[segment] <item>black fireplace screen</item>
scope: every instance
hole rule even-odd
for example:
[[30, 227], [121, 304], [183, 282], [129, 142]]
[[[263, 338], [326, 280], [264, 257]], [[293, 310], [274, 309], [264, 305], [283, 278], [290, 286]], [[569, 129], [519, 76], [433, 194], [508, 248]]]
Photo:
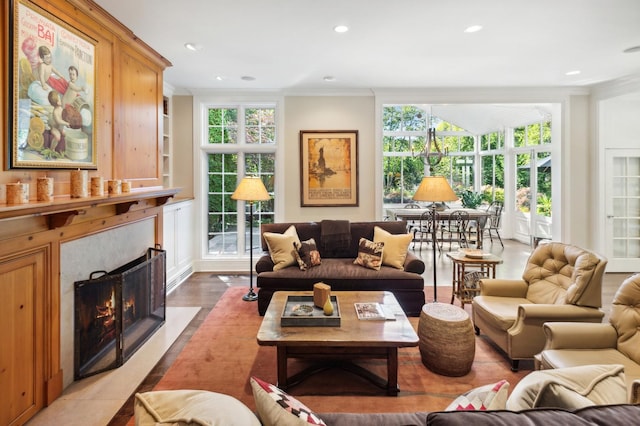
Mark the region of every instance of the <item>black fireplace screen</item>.
[[166, 254], [164, 250], [149, 248], [145, 255], [110, 272], [98, 271], [92, 273], [89, 280], [75, 282], [75, 301], [74, 374], [75, 380], [118, 367], [124, 363], [165, 321], [166, 279]]

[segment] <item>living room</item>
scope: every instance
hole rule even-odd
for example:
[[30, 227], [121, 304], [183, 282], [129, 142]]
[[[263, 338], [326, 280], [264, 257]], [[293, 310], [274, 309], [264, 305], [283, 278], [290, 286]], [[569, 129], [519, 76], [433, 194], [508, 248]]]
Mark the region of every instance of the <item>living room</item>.
[[[97, 118], [102, 125], [97, 134], [97, 155], [88, 168], [91, 176], [133, 181], [133, 198], [146, 190], [163, 186], [162, 158], [158, 158], [162, 95], [171, 93], [173, 154], [171, 187], [181, 189], [174, 198], [190, 204], [190, 216], [182, 218], [193, 241], [188, 267], [191, 271], [246, 272], [249, 260], [247, 256], [218, 257], [205, 249], [206, 222], [206, 189], [199, 177], [205, 173], [201, 160], [200, 107], [213, 104], [265, 103], [278, 105], [278, 163], [274, 201], [276, 221], [316, 221], [321, 219], [380, 220], [384, 214], [380, 185], [382, 172], [380, 109], [384, 104], [520, 104], [553, 103], [560, 108], [558, 157], [561, 162], [558, 187], [553, 192], [559, 201], [553, 238], [602, 252], [608, 252], [607, 212], [593, 205], [608, 205], [606, 154], [611, 149], [633, 149], [637, 147], [638, 122], [634, 118], [640, 110], [640, 77], [637, 70], [623, 77], [591, 84], [533, 87], [523, 84], [510, 86], [466, 87], [453, 84], [445, 88], [428, 85], [374, 88], [323, 86], [310, 89], [260, 89], [256, 85], [186, 92], [166, 78], [162, 85], [162, 70], [154, 76], [154, 93], [149, 100], [157, 112], [152, 118], [135, 108], [136, 96], [122, 96], [120, 92], [135, 93], [139, 80], [122, 78], [128, 72], [142, 72], [146, 79], [155, 73], [144, 74], [150, 69], [171, 69], [170, 61], [156, 52], [163, 52], [163, 46], [150, 44], [150, 58], [139, 59], [140, 66], [126, 62], [140, 50], [138, 37], [117, 25], [107, 37], [102, 26], [112, 25], [108, 19], [93, 10], [97, 4], [81, 0], [27, 1], [38, 12], [43, 10], [74, 27], [96, 41], [96, 61], [101, 70], [117, 68], [125, 74], [117, 74], [99, 83], [94, 91], [103, 106]], [[311, 129], [357, 129], [359, 133], [359, 202], [357, 206], [340, 208], [302, 207], [300, 201], [299, 131]], [[168, 245], [168, 232], [161, 232], [164, 197], [170, 194], [162, 192], [132, 207], [125, 220], [133, 222], [154, 218], [143, 227], [142, 235], [129, 253], [122, 253], [117, 243], [105, 254], [96, 249], [91, 258], [106, 259], [105, 268], [118, 267], [125, 257], [133, 257], [142, 249], [158, 243]], [[97, 215], [50, 213], [55, 223], [71, 223], [64, 236], [57, 236], [45, 255], [47, 283], [61, 285], [60, 242], [114, 227], [125, 217], [101, 211]], [[46, 237], [32, 230], [48, 227], [37, 215], [42, 212], [28, 210], [29, 220], [3, 217], [2, 233], [3, 237], [2, 259], [9, 259], [36, 246], [49, 245], [57, 227], [48, 230]], [[60, 199], [69, 195], [71, 188], [69, 169], [57, 167], [32, 167], [23, 164], [19, 167], [6, 167], [0, 174], [0, 183], [29, 182], [31, 199], [36, 200], [36, 180], [40, 177], [54, 177], [54, 195]], [[50, 360], [47, 369], [50, 396], [59, 394], [73, 376], [66, 370], [63, 378], [56, 376], [71, 357], [67, 352]], [[9, 65], [12, 35], [5, 24], [2, 54]], [[47, 339], [57, 341], [64, 324], [53, 317]], [[3, 164], [9, 164], [10, 132], [3, 132]], [[2, 94], [8, 99], [12, 68], [4, 68]], [[74, 273], [73, 277], [86, 278], [95, 269], [93, 260]], [[52, 306], [70, 303], [67, 289], [58, 298], [48, 299]], [[10, 105], [9, 101], [1, 107], [6, 129], [10, 128]], [[128, 126], [131, 116], [147, 123], [137, 131]], [[11, 22], [11, 4], [6, 4], [2, 10], [4, 23]], [[31, 204], [21, 207], [6, 207], [4, 212], [39, 207]], [[64, 209], [83, 211], [83, 206], [71, 203]], [[633, 16], [637, 9], [624, 2], [628, 15]], [[637, 266], [624, 265], [620, 271], [638, 270]], [[113, 60], [116, 50], [125, 54]], [[108, 224], [100, 225], [100, 219], [106, 216]], [[55, 352], [61, 350], [59, 342], [53, 346]], [[139, 158], [153, 158], [147, 163]], [[116, 92], [117, 102], [110, 98]], [[505, 228], [507, 238], [513, 235]], [[109, 244], [99, 242], [101, 249]]]

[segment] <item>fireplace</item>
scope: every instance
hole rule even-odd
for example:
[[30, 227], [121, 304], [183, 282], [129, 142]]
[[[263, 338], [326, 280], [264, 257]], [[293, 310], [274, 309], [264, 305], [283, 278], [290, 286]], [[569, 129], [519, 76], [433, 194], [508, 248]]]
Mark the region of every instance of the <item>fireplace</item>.
[[146, 254], [110, 272], [98, 271], [91, 273], [88, 280], [74, 282], [74, 379], [78, 380], [122, 365], [165, 321], [166, 279], [166, 251], [156, 248], [149, 248]]

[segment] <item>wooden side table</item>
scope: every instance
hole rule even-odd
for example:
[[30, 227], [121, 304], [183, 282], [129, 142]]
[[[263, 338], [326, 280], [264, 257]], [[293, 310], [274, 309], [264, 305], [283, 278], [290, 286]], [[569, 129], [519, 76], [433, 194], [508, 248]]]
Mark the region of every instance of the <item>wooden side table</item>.
[[464, 286], [464, 280], [467, 269], [472, 268], [477, 269], [483, 273], [488, 277], [495, 278], [496, 266], [503, 262], [500, 257], [489, 253], [484, 253], [482, 257], [469, 257], [461, 252], [450, 252], [445, 254], [453, 261], [453, 271], [452, 284], [453, 288], [451, 302], [452, 305], [457, 295], [463, 309], [465, 303], [471, 303], [473, 297], [479, 293], [479, 289], [473, 294], [473, 292], [465, 291]]

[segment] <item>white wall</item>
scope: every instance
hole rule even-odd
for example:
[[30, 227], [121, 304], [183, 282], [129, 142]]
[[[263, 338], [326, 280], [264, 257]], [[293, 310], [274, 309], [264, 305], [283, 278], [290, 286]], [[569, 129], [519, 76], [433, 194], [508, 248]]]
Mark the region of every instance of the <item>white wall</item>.
[[[315, 221], [323, 219], [347, 219], [353, 221], [366, 221], [375, 219], [376, 208], [374, 204], [376, 187], [374, 176], [375, 152], [375, 133], [374, 96], [291, 96], [285, 98], [285, 130], [283, 160], [280, 164], [285, 166], [284, 197], [286, 207], [277, 221]], [[358, 179], [359, 201], [358, 207], [300, 207], [300, 151], [299, 134], [300, 130], [358, 130]]]

